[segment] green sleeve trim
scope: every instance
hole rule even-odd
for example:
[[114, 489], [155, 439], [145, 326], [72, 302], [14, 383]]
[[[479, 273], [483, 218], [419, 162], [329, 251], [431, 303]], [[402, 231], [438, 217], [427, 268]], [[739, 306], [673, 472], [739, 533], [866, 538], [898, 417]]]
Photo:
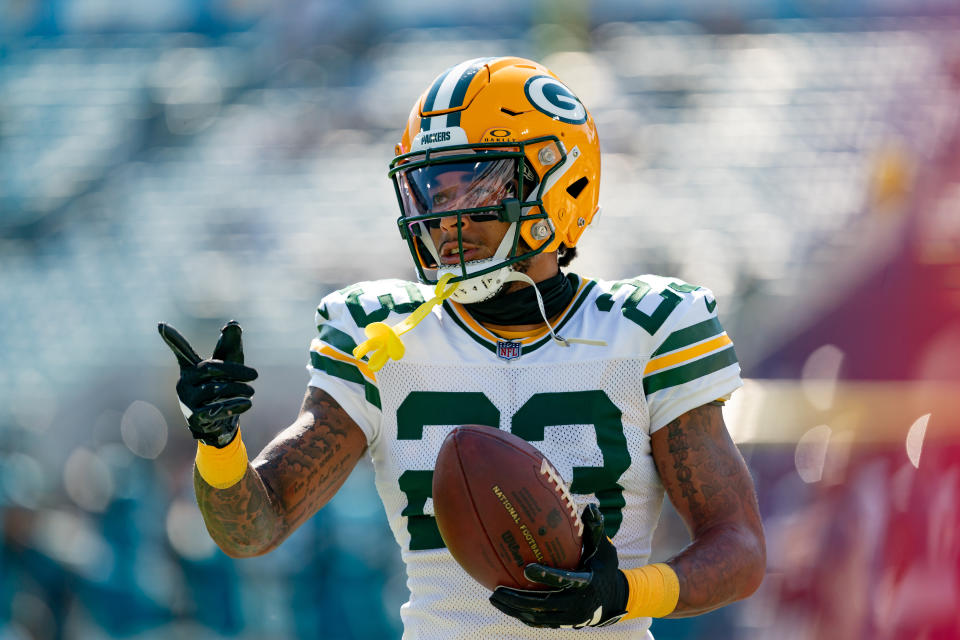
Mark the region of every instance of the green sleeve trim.
[[723, 329], [717, 317], [714, 317], [707, 320], [673, 332], [666, 339], [662, 344], [651, 356], [654, 357], [676, 350], [715, 336], [722, 333]]
[[311, 365], [315, 368], [335, 377], [364, 386], [366, 400], [378, 409], [381, 409], [381, 402], [378, 388], [364, 377], [357, 366], [327, 357], [314, 351], [310, 351]]
[[351, 354], [357, 345], [350, 335], [329, 325], [321, 325], [318, 327], [319, 333], [319, 339], [333, 347], [347, 354]]
[[684, 365], [645, 377], [643, 383], [644, 391], [647, 396], [663, 389], [684, 384], [713, 373], [738, 362], [733, 345], [721, 351]]

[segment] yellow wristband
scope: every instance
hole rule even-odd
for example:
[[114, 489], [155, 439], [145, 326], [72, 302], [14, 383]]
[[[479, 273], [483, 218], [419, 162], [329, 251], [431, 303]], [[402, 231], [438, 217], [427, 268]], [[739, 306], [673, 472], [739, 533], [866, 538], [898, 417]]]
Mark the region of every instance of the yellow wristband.
[[622, 570], [628, 580], [629, 590], [625, 619], [641, 617], [663, 617], [673, 612], [677, 605], [679, 597], [679, 581], [676, 573], [670, 566], [664, 563], [656, 563], [633, 569]]
[[239, 430], [232, 442], [222, 449], [199, 442], [195, 463], [200, 476], [210, 485], [218, 489], [226, 489], [238, 483], [245, 475], [248, 464], [248, 457]]

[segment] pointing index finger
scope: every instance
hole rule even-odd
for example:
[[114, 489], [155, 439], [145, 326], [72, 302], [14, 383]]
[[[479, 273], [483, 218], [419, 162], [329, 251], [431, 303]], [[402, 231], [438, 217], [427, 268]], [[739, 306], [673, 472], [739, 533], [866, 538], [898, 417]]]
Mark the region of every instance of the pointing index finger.
[[194, 366], [201, 361], [200, 357], [191, 346], [187, 340], [173, 327], [161, 321], [158, 325], [158, 330], [161, 336], [176, 357], [180, 366], [185, 367]]

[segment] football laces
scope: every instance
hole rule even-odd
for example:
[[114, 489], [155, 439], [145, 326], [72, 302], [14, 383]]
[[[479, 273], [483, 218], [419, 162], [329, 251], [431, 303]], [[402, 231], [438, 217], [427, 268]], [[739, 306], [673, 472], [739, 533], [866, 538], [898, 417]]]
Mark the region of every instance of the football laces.
[[578, 534], [582, 536], [584, 527], [574, 500], [565, 483], [553, 467], [552, 467], [545, 458], [542, 459], [540, 473], [547, 477], [548, 482], [554, 485], [563, 502], [568, 508], [573, 519], [578, 528]]

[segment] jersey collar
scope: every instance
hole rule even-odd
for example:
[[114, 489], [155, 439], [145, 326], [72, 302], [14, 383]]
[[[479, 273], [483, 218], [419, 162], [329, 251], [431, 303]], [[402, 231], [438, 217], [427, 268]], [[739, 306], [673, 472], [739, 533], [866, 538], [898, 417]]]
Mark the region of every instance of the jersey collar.
[[[470, 315], [464, 305], [448, 300], [443, 303], [444, 308], [456, 324], [476, 342], [492, 352], [497, 354], [497, 343], [506, 340], [517, 342], [523, 345], [523, 353], [529, 353], [552, 341], [547, 327], [538, 328], [532, 331], [521, 333], [509, 332], [501, 336], [486, 328]], [[582, 305], [590, 291], [597, 282], [572, 274], [575, 279], [576, 291], [571, 301], [560, 314], [554, 326], [554, 331], [559, 332]]]

